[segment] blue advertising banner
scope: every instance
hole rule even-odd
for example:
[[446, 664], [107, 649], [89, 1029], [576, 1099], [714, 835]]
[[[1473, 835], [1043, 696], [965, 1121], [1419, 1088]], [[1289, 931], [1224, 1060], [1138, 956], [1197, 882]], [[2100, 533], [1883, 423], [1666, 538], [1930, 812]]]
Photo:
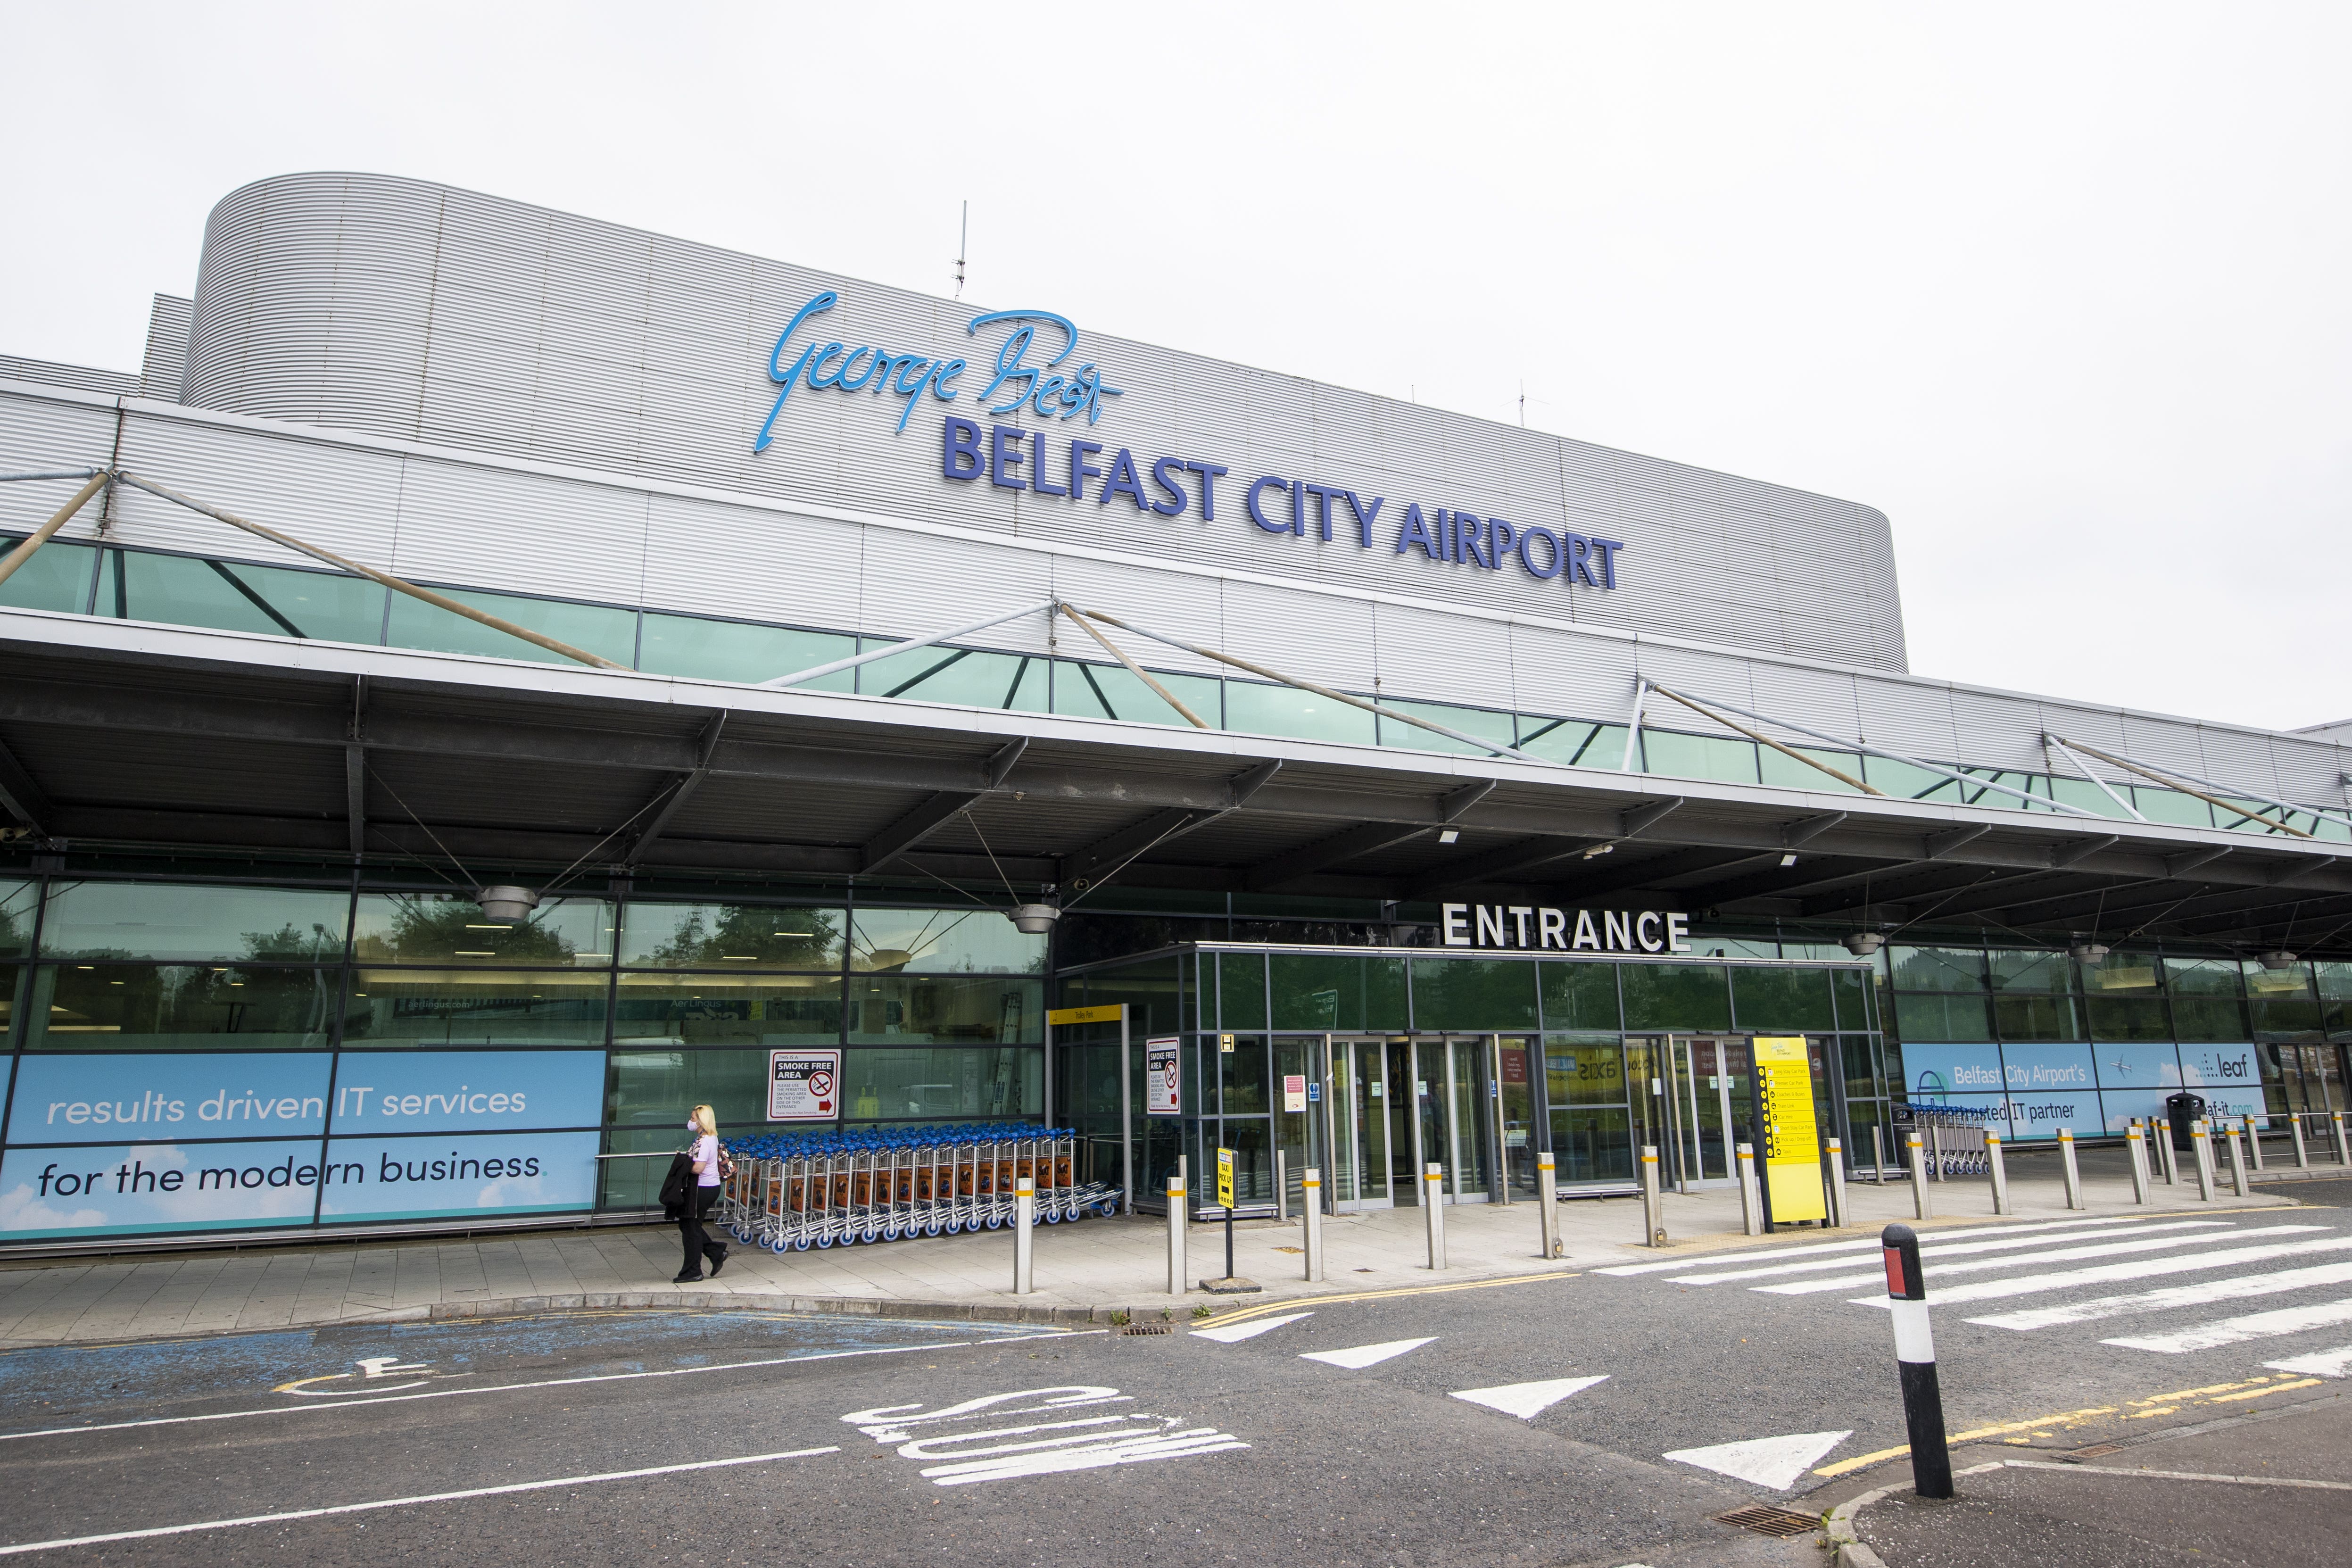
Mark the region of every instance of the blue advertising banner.
[[2104, 1042], [2093, 1047], [2095, 1070], [2101, 1090], [2125, 1089], [2135, 1090], [2169, 1089], [2181, 1084], [2179, 1061], [2176, 1047], [2170, 1043], [2140, 1043]]
[[2130, 1121], [2138, 1120], [2144, 1122], [2161, 1122], [2166, 1117], [2164, 1099], [2172, 1089], [2166, 1087], [2137, 1089], [2101, 1089], [2100, 1094], [2105, 1131], [2113, 1135], [2123, 1136]]
[[6, 1137], [11, 1144], [317, 1135], [325, 1132], [330, 1058], [325, 1053], [30, 1055], [23, 1058]]
[[373, 1220], [587, 1210], [594, 1205], [600, 1132], [578, 1131], [395, 1138], [335, 1138], [329, 1142], [326, 1163], [327, 1183], [320, 1205], [321, 1219]]
[[268, 1142], [124, 1144], [11, 1149], [0, 1165], [0, 1239], [30, 1239], [129, 1233], [307, 1226], [311, 1222], [321, 1171], [318, 1139]]
[[596, 1127], [603, 1117], [605, 1057], [602, 1050], [345, 1053], [340, 1059], [334, 1094], [333, 1131], [339, 1135], [440, 1132], [484, 1133], [515, 1130]]
[[1907, 1099], [1931, 1104], [1955, 1094], [1999, 1093], [2007, 1087], [1998, 1046], [1989, 1043], [1917, 1044], [1906, 1041], [1902, 1048], [1908, 1080]]

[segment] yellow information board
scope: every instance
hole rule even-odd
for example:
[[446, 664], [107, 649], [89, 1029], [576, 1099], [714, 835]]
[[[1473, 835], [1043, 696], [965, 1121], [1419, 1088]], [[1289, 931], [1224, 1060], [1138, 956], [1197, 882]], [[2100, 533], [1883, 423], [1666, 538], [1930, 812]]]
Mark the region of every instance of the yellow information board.
[[1821, 1152], [1807, 1042], [1803, 1037], [1758, 1037], [1752, 1042], [1765, 1140], [1763, 1153], [1769, 1198], [1769, 1219], [1775, 1224], [1828, 1217], [1821, 1171]]
[[1121, 1005], [1049, 1009], [1046, 1021], [1053, 1027], [1101, 1022], [1117, 1022], [1121, 1018]]
[[1230, 1210], [1234, 1207], [1234, 1151], [1220, 1147], [1216, 1152], [1216, 1194], [1219, 1206]]

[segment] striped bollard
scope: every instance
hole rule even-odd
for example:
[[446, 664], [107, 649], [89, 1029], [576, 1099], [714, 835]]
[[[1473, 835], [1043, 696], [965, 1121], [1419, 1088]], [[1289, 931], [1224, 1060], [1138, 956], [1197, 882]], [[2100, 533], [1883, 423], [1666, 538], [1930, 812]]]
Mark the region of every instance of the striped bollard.
[[2211, 1155], [2209, 1123], [2203, 1119], [2195, 1119], [2190, 1123], [2191, 1152], [2200, 1201], [2212, 1202], [2216, 1179]]
[[1186, 1239], [1188, 1216], [1185, 1178], [1181, 1175], [1171, 1175], [1167, 1182], [1167, 1210], [1169, 1224], [1168, 1250], [1169, 1273], [1167, 1293], [1180, 1298], [1187, 1292]]
[[1661, 1186], [1658, 1151], [1655, 1146], [1641, 1146], [1641, 1177], [1643, 1220], [1643, 1245], [1655, 1248], [1666, 1245], [1666, 1234], [1663, 1222]]
[[1305, 1279], [1308, 1282], [1321, 1282], [1324, 1277], [1321, 1202], [1321, 1173], [1319, 1168], [1308, 1167], [1303, 1173], [1302, 1216], [1305, 1229]]
[[1884, 1228], [1882, 1241], [1902, 1394], [1916, 1495], [1931, 1499], [1949, 1499], [1953, 1494], [1953, 1483], [1917, 1238], [1911, 1227], [1895, 1223]]
[[1932, 1217], [1925, 1146], [1919, 1131], [1914, 1131], [1906, 1135], [1915, 1205], [1915, 1217], [1923, 1220]]
[[2001, 1140], [1998, 1132], [1987, 1126], [1983, 1133], [1994, 1215], [2006, 1215], [2013, 1213], [2007, 1183]]
[[1842, 1141], [1832, 1137], [1827, 1142], [1828, 1184], [1827, 1192], [1831, 1226], [1843, 1229], [1848, 1223], [1846, 1173]]
[[1017, 1177], [1015, 1186], [1014, 1220], [1014, 1294], [1034, 1294], [1034, 1242], [1036, 1197], [1034, 1177]]
[[2146, 1205], [2149, 1201], [2150, 1176], [2147, 1167], [2147, 1151], [2142, 1126], [2137, 1121], [2127, 1123], [2126, 1144], [2136, 1204]]
[[2065, 1194], [2065, 1206], [2069, 1211], [2084, 1210], [2087, 1205], [2084, 1200], [2080, 1173], [2074, 1136], [2069, 1127], [2060, 1127], [2055, 1131], [2062, 1155], [2062, 1173]]
[[2239, 1123], [2235, 1120], [2223, 1123], [2231, 1167], [2231, 1186], [2234, 1195], [2242, 1198], [2249, 1195], [2246, 1163], [2240, 1141]]
[[1753, 1144], [1742, 1142], [1736, 1145], [1736, 1159], [1745, 1234], [1750, 1236], [1763, 1235], [1760, 1199], [1754, 1165]]
[[1552, 1152], [1540, 1152], [1538, 1156], [1539, 1237], [1542, 1257], [1548, 1259], [1559, 1258], [1563, 1250], [1558, 1232], [1556, 1157]]

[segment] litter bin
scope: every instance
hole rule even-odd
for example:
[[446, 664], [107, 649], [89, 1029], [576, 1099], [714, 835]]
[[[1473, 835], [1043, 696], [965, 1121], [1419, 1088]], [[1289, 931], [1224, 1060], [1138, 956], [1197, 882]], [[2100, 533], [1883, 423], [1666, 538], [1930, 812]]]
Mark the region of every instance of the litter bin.
[[2191, 1122], [2209, 1117], [2207, 1104], [2203, 1097], [2183, 1091], [2169, 1095], [2165, 1101], [2173, 1145], [2176, 1150], [2186, 1152], [2192, 1148]]

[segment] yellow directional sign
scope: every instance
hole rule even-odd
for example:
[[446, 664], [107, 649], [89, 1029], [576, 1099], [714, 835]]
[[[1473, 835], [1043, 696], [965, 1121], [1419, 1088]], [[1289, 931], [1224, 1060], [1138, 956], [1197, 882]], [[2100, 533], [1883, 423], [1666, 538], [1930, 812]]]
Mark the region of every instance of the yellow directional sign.
[[1118, 1022], [1121, 1016], [1121, 1005], [1049, 1009], [1046, 1023], [1054, 1026], [1105, 1022]]
[[1769, 1198], [1769, 1217], [1775, 1224], [1828, 1216], [1820, 1165], [1821, 1157], [1807, 1042], [1803, 1037], [1758, 1037], [1753, 1042], [1765, 1141], [1762, 1153]]
[[1216, 1152], [1216, 1187], [1218, 1205], [1231, 1211], [1234, 1206], [1234, 1151], [1220, 1147]]

